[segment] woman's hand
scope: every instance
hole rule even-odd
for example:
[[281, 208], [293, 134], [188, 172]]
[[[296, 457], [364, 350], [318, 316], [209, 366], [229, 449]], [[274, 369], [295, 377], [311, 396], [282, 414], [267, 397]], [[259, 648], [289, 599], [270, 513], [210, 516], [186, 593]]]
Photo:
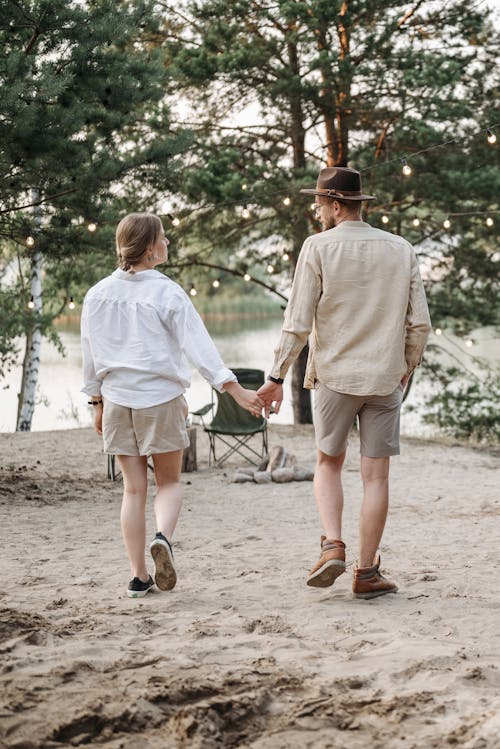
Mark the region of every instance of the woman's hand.
[[99, 436], [102, 436], [102, 427], [103, 405], [101, 404], [93, 406], [94, 428], [96, 432]]
[[228, 392], [241, 407], [249, 412], [256, 417], [260, 416], [265, 405], [263, 400], [259, 396], [256, 391], [243, 388], [238, 382], [229, 382], [224, 384], [224, 390]]

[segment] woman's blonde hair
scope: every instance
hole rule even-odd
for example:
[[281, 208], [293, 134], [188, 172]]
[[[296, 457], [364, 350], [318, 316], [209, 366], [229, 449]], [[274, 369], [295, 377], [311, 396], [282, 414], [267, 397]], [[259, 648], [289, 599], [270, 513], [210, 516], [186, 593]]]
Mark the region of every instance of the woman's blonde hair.
[[126, 271], [131, 269], [139, 262], [146, 251], [156, 244], [162, 233], [162, 223], [158, 216], [148, 213], [132, 213], [124, 217], [119, 223], [116, 230], [116, 250], [118, 258], [119, 267]]

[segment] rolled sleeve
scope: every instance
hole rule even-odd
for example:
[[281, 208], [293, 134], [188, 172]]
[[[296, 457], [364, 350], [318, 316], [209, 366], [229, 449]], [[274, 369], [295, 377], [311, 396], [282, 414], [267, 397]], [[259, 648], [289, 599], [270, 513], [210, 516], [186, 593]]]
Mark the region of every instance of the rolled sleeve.
[[407, 367], [407, 373], [411, 373], [421, 362], [423, 354], [431, 329], [431, 322], [425, 293], [415, 253], [412, 249], [412, 261], [409, 299], [405, 323], [405, 356]]
[[290, 367], [306, 344], [310, 333], [312, 329], [318, 302], [321, 295], [322, 283], [320, 267], [314, 246], [307, 239], [300, 252], [295, 272], [290, 297], [285, 314], [281, 337], [275, 352], [274, 362], [271, 371], [272, 376], [284, 379]]

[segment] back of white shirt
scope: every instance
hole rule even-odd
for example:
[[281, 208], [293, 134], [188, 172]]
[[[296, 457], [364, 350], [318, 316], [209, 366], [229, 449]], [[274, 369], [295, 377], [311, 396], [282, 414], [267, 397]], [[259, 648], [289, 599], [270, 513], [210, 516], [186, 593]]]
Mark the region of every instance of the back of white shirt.
[[116, 404], [136, 408], [147, 408], [176, 398], [189, 387], [191, 374], [187, 357], [210, 384], [220, 390], [223, 383], [236, 380], [234, 374], [226, 368], [202, 321], [189, 298], [180, 286], [158, 271], [150, 270], [131, 274], [121, 270], [117, 270], [89, 290], [84, 301], [81, 324], [84, 382], [82, 391], [90, 395], [101, 395]]

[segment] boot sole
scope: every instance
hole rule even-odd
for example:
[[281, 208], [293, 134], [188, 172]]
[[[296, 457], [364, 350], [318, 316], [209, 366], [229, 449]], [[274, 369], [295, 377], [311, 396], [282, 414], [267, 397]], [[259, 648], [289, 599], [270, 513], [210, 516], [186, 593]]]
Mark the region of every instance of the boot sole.
[[389, 590], [382, 590], [370, 592], [362, 593], [353, 593], [353, 597], [359, 599], [367, 600], [391, 593], [396, 593], [398, 589], [394, 588]]
[[339, 576], [345, 572], [345, 562], [338, 560], [330, 560], [323, 565], [323, 566], [307, 579], [306, 584], [311, 587], [318, 587], [322, 588], [331, 586]]
[[160, 541], [156, 542], [154, 540], [150, 546], [150, 551], [155, 564], [155, 573], [154, 577], [156, 586], [163, 591], [171, 590], [175, 587], [177, 578], [171, 553], [167, 545]]

